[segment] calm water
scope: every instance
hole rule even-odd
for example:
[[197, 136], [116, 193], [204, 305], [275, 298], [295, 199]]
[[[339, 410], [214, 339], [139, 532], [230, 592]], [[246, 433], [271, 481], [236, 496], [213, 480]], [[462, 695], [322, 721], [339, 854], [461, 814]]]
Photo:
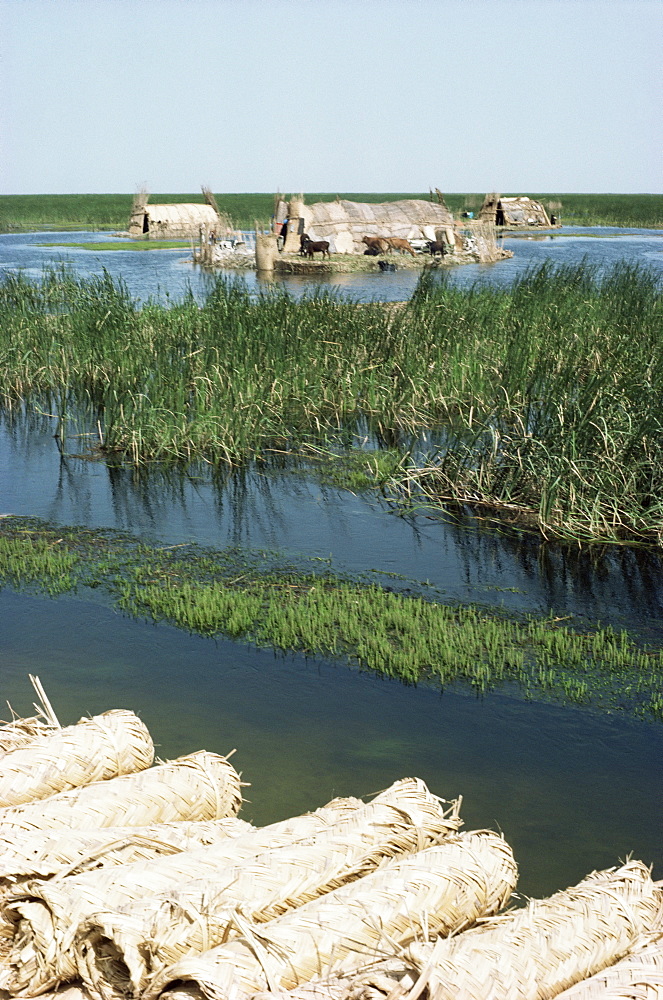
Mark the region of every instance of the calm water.
[[[526, 704], [507, 691], [484, 699], [387, 682], [315, 657], [281, 656], [233, 643], [191, 636], [170, 627], [132, 620], [113, 609], [97, 592], [52, 600], [6, 589], [0, 592], [0, 697], [22, 713], [32, 711], [27, 673], [38, 672], [63, 722], [112, 707], [129, 707], [142, 714], [166, 758], [201, 748], [223, 752], [238, 748], [234, 760], [248, 782], [246, 817], [260, 823], [319, 805], [335, 794], [366, 794], [406, 775], [419, 775], [444, 798], [462, 794], [466, 828], [488, 826], [504, 830], [521, 865], [521, 891], [538, 895], [569, 885], [594, 868], [614, 865], [629, 852], [656, 866], [656, 875], [663, 878], [663, 727], [584, 710]], [[383, 502], [320, 486], [287, 470], [217, 479], [152, 472], [147, 475], [73, 457], [60, 461], [48, 417], [0, 425], [0, 513], [35, 515], [62, 523], [117, 528], [168, 544], [191, 541], [220, 548], [228, 544], [329, 558], [338, 570], [390, 572], [433, 584], [449, 599], [578, 616], [635, 628], [649, 639], [663, 641], [663, 576], [658, 558], [626, 549], [598, 557], [437, 519], [396, 517]], [[594, 230], [581, 238], [509, 239], [515, 258], [489, 267], [471, 266], [453, 271], [456, 281], [508, 281], [529, 264], [548, 257], [567, 262], [586, 257], [602, 265], [624, 258], [661, 266], [661, 233]], [[136, 297], [178, 298], [189, 285], [201, 295], [207, 279], [173, 251], [95, 253], [71, 249], [63, 255], [78, 272], [93, 273], [103, 267], [124, 278]], [[39, 275], [44, 264], [60, 261], [64, 251], [33, 246], [47, 239], [99, 240], [103, 233], [0, 236], [0, 266]], [[417, 278], [409, 271], [393, 275], [353, 276], [342, 287], [356, 298], [404, 298]], [[290, 279], [287, 285], [298, 292], [312, 283]]]
[[[123, 278], [133, 295], [142, 300], [152, 297], [164, 301], [180, 298], [190, 287], [196, 296], [204, 296], [210, 285], [210, 275], [191, 263], [189, 250], [113, 251], [92, 251], [76, 248], [38, 246], [42, 243], [104, 242], [108, 240], [108, 234], [96, 232], [0, 234], [0, 269], [20, 269], [38, 278], [44, 267], [65, 263], [81, 275], [95, 274], [106, 268], [111, 275]], [[564, 227], [553, 234], [504, 236], [503, 247], [514, 251], [514, 257], [494, 264], [470, 264], [451, 269], [455, 283], [466, 285], [479, 281], [507, 286], [528, 268], [544, 261], [578, 263], [583, 260], [604, 267], [623, 260], [647, 264], [663, 272], [663, 231], [657, 230]], [[399, 270], [394, 273], [381, 273], [343, 275], [258, 277], [254, 271], [232, 270], [224, 273], [242, 277], [251, 289], [281, 284], [296, 295], [321, 287], [335, 288], [357, 300], [401, 301], [410, 297], [418, 279], [419, 271]]]

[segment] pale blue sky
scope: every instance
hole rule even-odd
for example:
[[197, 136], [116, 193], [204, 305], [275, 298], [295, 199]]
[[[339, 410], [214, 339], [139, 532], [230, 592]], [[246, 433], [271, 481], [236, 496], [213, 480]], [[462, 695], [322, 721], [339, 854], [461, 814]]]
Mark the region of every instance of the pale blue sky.
[[444, 191], [603, 192], [661, 192], [661, 161], [663, 1], [659, 0], [0, 0], [0, 193], [132, 192], [143, 183], [153, 192], [194, 192], [204, 183], [217, 192], [266, 191], [425, 191], [436, 185]]

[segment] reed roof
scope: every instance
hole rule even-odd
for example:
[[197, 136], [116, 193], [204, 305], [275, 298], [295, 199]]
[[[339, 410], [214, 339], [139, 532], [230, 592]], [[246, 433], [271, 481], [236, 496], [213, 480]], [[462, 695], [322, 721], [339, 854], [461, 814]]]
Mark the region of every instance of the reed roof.
[[389, 236], [405, 238], [412, 238], [426, 235], [425, 230], [431, 230], [427, 238], [434, 237], [435, 228], [446, 228], [453, 225], [453, 217], [445, 205], [421, 199], [406, 199], [398, 201], [381, 203], [361, 203], [344, 200], [316, 203], [300, 207], [304, 223], [305, 231], [319, 239], [339, 236], [345, 233], [360, 245], [363, 236]]
[[147, 215], [151, 223], [171, 227], [184, 227], [204, 225], [213, 228], [218, 224], [219, 216], [209, 204], [192, 203], [154, 204], [148, 203], [131, 218]]
[[499, 222], [500, 224], [521, 226], [536, 225], [549, 227], [551, 223], [546, 211], [542, 204], [527, 196], [515, 196], [509, 197], [501, 196], [493, 192], [486, 195], [479, 213], [479, 219], [483, 221]]

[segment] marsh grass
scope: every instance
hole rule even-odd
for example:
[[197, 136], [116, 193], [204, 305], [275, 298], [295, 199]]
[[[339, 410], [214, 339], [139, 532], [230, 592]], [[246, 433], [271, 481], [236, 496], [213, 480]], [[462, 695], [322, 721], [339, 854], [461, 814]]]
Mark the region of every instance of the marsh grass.
[[425, 270], [411, 301], [398, 310], [378, 303], [360, 305], [329, 292], [296, 300], [281, 288], [252, 295], [241, 282], [217, 278], [202, 306], [191, 295], [169, 307], [151, 302], [139, 308], [122, 284], [115, 283], [107, 272], [83, 281], [62, 270], [47, 272], [40, 283], [10, 273], [0, 286], [0, 407], [7, 413], [32, 409], [57, 415], [61, 449], [72, 451], [71, 427], [96, 437], [104, 455], [135, 463], [204, 461], [215, 467], [231, 467], [276, 454], [303, 455], [312, 446], [328, 450], [340, 442], [347, 450], [363, 438], [398, 452], [403, 460], [387, 480], [376, 466], [375, 483], [386, 486], [396, 505], [442, 505], [451, 500], [537, 527], [547, 537], [655, 544], [663, 543], [663, 368], [661, 291], [652, 272], [623, 265], [602, 276], [587, 266], [543, 267], [527, 274], [511, 288], [455, 288], [440, 270]]
[[219, 552], [192, 546], [153, 547], [116, 532], [56, 527], [29, 518], [0, 519], [0, 578], [14, 587], [39, 586], [53, 595], [88, 587], [103, 588], [126, 613], [166, 622], [206, 636], [224, 635], [243, 642], [334, 658], [409, 684], [459, 685], [481, 695], [499, 687], [515, 685], [525, 697], [587, 705], [606, 710], [618, 709], [663, 720], [659, 691], [663, 674], [663, 652], [640, 644], [626, 632], [599, 627], [582, 629], [554, 618], [508, 617], [498, 609], [444, 604], [431, 588], [409, 581], [390, 580], [391, 590], [365, 578], [360, 580], [336, 575], [325, 560], [287, 561], [278, 553], [225, 550]]
[[[69, 195], [0, 195], [0, 232], [49, 229], [125, 229], [130, 216], [133, 198], [132, 194], [73, 194]], [[502, 194], [528, 194], [548, 206], [555, 205], [554, 211], [566, 225], [635, 226], [649, 228], [663, 228], [663, 195], [652, 194], [541, 194], [519, 191]], [[215, 195], [221, 213], [227, 213], [236, 228], [250, 229], [256, 219], [269, 220], [273, 211], [274, 197], [272, 193], [228, 193]], [[412, 198], [429, 199], [429, 193], [307, 193], [306, 200], [309, 204], [319, 201], [331, 201], [337, 198], [372, 203]], [[445, 193], [445, 200], [450, 210], [457, 215], [464, 211], [477, 212], [483, 202], [483, 193]], [[149, 194], [152, 203], [203, 202], [203, 194], [199, 191], [187, 194]]]
[[428, 274], [420, 283], [412, 306], [421, 324], [446, 353], [445, 397], [450, 411], [447, 442], [420, 469], [410, 470], [400, 483], [408, 502], [424, 499], [438, 505], [456, 499], [515, 522], [537, 526], [547, 537], [661, 543], [663, 539], [663, 413], [657, 401], [663, 388], [663, 331], [660, 289], [652, 273], [621, 265], [603, 278], [587, 266], [554, 268], [543, 267], [526, 275], [508, 292], [484, 288], [462, 293]]

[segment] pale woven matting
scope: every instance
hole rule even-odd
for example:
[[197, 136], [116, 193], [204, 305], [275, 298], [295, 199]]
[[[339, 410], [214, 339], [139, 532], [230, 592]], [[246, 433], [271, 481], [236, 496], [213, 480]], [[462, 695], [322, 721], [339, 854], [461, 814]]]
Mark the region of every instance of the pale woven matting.
[[147, 728], [133, 712], [121, 710], [112, 710], [101, 715], [82, 719], [75, 725], [64, 727], [34, 738], [32, 742], [0, 757], [0, 808], [46, 798], [65, 790], [143, 770], [152, 764], [154, 757], [153, 743]]
[[114, 912], [97, 913], [79, 925], [77, 959], [79, 974], [90, 991], [108, 1000], [118, 995], [139, 997], [151, 978], [186, 955], [204, 951], [238, 933], [233, 914], [236, 907], [252, 922], [264, 922], [371, 872], [386, 859], [428, 848], [457, 832], [459, 826], [458, 803], [446, 803], [431, 794], [419, 779], [404, 779], [341, 822], [317, 834], [313, 842], [271, 850], [237, 866], [150, 897]]
[[496, 913], [510, 896], [517, 881], [517, 869], [511, 850], [502, 837], [488, 830], [451, 837], [440, 845], [383, 865], [379, 870], [300, 907], [264, 925], [249, 924], [239, 913], [234, 916], [242, 936], [196, 957], [185, 958], [154, 979], [144, 996], [148, 1000], [177, 987], [180, 981], [199, 989], [211, 1000], [243, 1000], [262, 990], [289, 989], [331, 969], [344, 974], [371, 958], [392, 954], [428, 932], [447, 934], [461, 931], [482, 915]]

